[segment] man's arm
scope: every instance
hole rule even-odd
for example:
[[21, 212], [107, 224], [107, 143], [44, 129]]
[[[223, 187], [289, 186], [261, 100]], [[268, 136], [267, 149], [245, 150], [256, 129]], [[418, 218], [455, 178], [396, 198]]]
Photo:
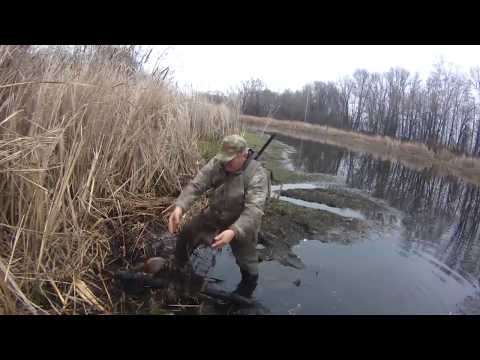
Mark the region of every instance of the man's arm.
[[184, 212], [188, 211], [195, 201], [207, 190], [211, 187], [212, 177], [215, 170], [215, 160], [212, 158], [199, 172], [196, 176], [183, 190], [180, 195], [175, 202], [175, 205], [181, 208]]
[[264, 208], [267, 197], [268, 187], [268, 180], [267, 175], [263, 168], [259, 167], [247, 187], [247, 191], [245, 199], [245, 207], [239, 218], [229, 227], [235, 234], [235, 239], [244, 238], [245, 234], [250, 233], [259, 228], [264, 214]]

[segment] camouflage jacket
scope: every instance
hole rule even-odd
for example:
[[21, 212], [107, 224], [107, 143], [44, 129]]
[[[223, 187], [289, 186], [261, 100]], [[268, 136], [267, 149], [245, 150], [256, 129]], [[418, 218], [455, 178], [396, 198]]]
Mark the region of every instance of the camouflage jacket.
[[268, 177], [266, 172], [259, 162], [250, 158], [245, 164], [243, 169], [235, 173], [228, 174], [217, 160], [213, 159], [208, 162], [182, 192], [174, 204], [181, 207], [185, 213], [202, 194], [207, 193], [209, 210], [213, 213], [220, 223], [225, 224], [235, 232], [235, 238], [241, 239], [256, 237], [260, 228], [269, 189]]

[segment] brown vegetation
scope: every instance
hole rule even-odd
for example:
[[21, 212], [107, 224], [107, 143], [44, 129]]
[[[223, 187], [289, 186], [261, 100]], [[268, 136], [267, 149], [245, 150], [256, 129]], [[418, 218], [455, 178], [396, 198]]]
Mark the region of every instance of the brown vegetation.
[[[164, 78], [165, 71], [152, 75], [144, 73], [134, 48], [106, 46], [36, 49], [26, 46], [0, 46], [0, 204], [0, 313], [64, 314], [75, 313], [111, 313], [116, 311], [115, 300], [109, 293], [109, 279], [102, 271], [112, 259], [112, 241], [122, 242], [122, 251], [127, 252], [125, 238], [118, 230], [128, 226], [142, 230], [148, 221], [163, 219], [174, 195], [196, 173], [201, 160], [197, 147], [198, 141], [209, 137], [218, 138], [238, 128], [238, 113], [224, 106], [206, 103], [204, 99], [179, 93]], [[140, 230], [135, 241], [142, 242]]]

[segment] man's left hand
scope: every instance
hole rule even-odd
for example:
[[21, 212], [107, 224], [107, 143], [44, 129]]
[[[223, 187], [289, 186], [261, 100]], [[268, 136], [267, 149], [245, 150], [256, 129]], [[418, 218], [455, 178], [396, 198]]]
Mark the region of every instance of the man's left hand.
[[233, 239], [235, 235], [234, 231], [230, 229], [228, 229], [222, 232], [213, 239], [215, 240], [212, 246], [213, 248], [217, 249], [217, 248], [221, 249], [222, 248], [226, 245], [230, 243]]

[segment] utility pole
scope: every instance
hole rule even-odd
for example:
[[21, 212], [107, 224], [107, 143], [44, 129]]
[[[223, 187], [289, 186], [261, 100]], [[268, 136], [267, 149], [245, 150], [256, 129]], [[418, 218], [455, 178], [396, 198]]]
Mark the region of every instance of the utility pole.
[[306, 106], [305, 109], [304, 122], [306, 122], [307, 112], [308, 108], [309, 96], [309, 92], [307, 92]]

